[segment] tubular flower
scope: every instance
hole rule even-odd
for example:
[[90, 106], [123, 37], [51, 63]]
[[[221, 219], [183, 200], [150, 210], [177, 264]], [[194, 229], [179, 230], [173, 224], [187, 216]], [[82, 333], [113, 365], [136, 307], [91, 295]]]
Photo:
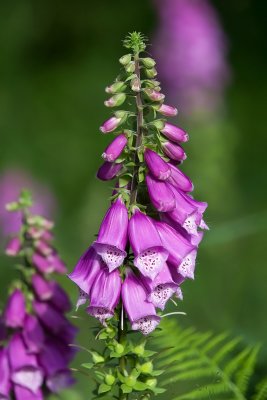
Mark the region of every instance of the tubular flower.
[[170, 177], [171, 173], [169, 164], [164, 161], [158, 154], [153, 151], [149, 149], [146, 149], [145, 154], [145, 161], [149, 170], [153, 176], [157, 179], [162, 180], [166, 180]]
[[114, 163], [106, 161], [100, 166], [100, 167], [97, 173], [97, 178], [104, 181], [111, 180], [115, 178], [122, 168], [122, 164], [118, 163]]
[[175, 207], [175, 198], [173, 193], [168, 185], [163, 181], [159, 181], [154, 178], [149, 173], [146, 177], [146, 182], [148, 191], [150, 198], [151, 201], [154, 207], [159, 211], [163, 212], [167, 212], [172, 211]]
[[[68, 365], [72, 360], [75, 354], [69, 344], [74, 342], [78, 329], [71, 324], [64, 314], [71, 309], [69, 297], [63, 289], [51, 276], [51, 272], [65, 273], [66, 268], [53, 246], [52, 223], [40, 216], [32, 216], [25, 205], [30, 203], [29, 195], [23, 192], [18, 201], [11, 203], [15, 213], [23, 205], [21, 211], [22, 217], [20, 234], [13, 238], [19, 238], [20, 244], [19, 250], [16, 255], [20, 261], [21, 272], [23, 279], [14, 283], [11, 289], [6, 306], [0, 318], [0, 339], [3, 344], [0, 348], [0, 399], [33, 400], [42, 400], [51, 394], [56, 386], [60, 388], [73, 384], [73, 379]], [[56, 343], [57, 351], [64, 353], [64, 362], [62, 368], [64, 375], [69, 376], [62, 387], [63, 377], [54, 374], [48, 376], [41, 362], [41, 354], [45, 351], [47, 343], [52, 340]]]
[[125, 248], [127, 241], [128, 218], [128, 214], [127, 209], [121, 199], [117, 199], [112, 205], [106, 214], [101, 224], [97, 240], [93, 244], [95, 250], [102, 258], [109, 268], [110, 272], [117, 268], [122, 264], [124, 259], [126, 255]]
[[152, 280], [143, 276], [142, 281], [144, 285], [148, 292], [147, 300], [151, 302], [154, 306], [159, 308], [164, 309], [167, 302], [172, 295], [177, 291], [178, 287], [177, 283], [175, 283], [172, 277], [171, 273], [167, 264], [165, 263], [162, 269], [156, 277], [156, 278]]
[[187, 157], [183, 149], [180, 145], [173, 143], [170, 141], [166, 141], [162, 143], [163, 152], [167, 155], [165, 156], [169, 157], [171, 160], [178, 161], [184, 161], [186, 158]]
[[129, 238], [132, 249], [135, 256], [134, 263], [143, 275], [153, 279], [155, 278], [162, 268], [169, 254], [163, 246], [156, 228], [152, 219], [151, 219], [137, 209], [136, 209], [129, 223]]
[[178, 127], [169, 123], [165, 123], [164, 127], [161, 129], [161, 133], [169, 139], [173, 141], [174, 142], [186, 142], [189, 140], [189, 136], [188, 135], [185, 131]]
[[160, 318], [156, 314], [155, 308], [152, 303], [147, 301], [147, 293], [144, 287], [131, 270], [128, 270], [127, 276], [122, 286], [122, 297], [123, 305], [125, 309], [132, 326], [132, 330], [139, 330], [145, 335], [151, 333], [156, 327], [160, 321]]
[[127, 143], [127, 139], [125, 135], [124, 134], [120, 134], [109, 144], [102, 155], [102, 156], [105, 161], [112, 162], [116, 160], [120, 155], [124, 149]]
[[[128, 319], [133, 330], [138, 330], [146, 335], [153, 331], [160, 322], [160, 314], [172, 296], [182, 300], [181, 284], [187, 279], [193, 279], [198, 246], [203, 237], [202, 229], [208, 229], [202, 217], [208, 203], [199, 202], [188, 194], [194, 191], [193, 181], [176, 165], [182, 163], [186, 158], [186, 153], [180, 144], [189, 141], [189, 135], [185, 130], [168, 122], [167, 117], [177, 116], [177, 109], [170, 105], [164, 104], [165, 95], [161, 90], [161, 84], [155, 78], [157, 74], [156, 63], [152, 58], [140, 55], [147, 48], [143, 36], [138, 32], [132, 32], [123, 43], [129, 52], [119, 59], [123, 71], [105, 91], [113, 95], [105, 104], [108, 108], [115, 107], [122, 101], [125, 109], [113, 112], [112, 116], [100, 128], [103, 133], [112, 132], [115, 137], [106, 147], [102, 155], [105, 161], [98, 170], [97, 177], [102, 180], [114, 179], [114, 183], [109, 208], [102, 222], [96, 239], [82, 256], [69, 277], [78, 287], [80, 291], [77, 306], [88, 302], [86, 312], [107, 326], [98, 337], [108, 335], [107, 330], [118, 329], [118, 337], [111, 347], [114, 355], [121, 354], [127, 359], [123, 352]], [[55, 324], [62, 333], [63, 321], [58, 320]], [[41, 311], [43, 320], [51, 311]], [[57, 319], [55, 314], [52, 319]]]
[[113, 317], [115, 307], [117, 306], [120, 298], [121, 286], [121, 279], [119, 273], [117, 269], [111, 272], [103, 269], [98, 275], [95, 281], [91, 291], [91, 298], [90, 305], [87, 309], [87, 312], [91, 315], [99, 319], [102, 324], [105, 324], [105, 319]]

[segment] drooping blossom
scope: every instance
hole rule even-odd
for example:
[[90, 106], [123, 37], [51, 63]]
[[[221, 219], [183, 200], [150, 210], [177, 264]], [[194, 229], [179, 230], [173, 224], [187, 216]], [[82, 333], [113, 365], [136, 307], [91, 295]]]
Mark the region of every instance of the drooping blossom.
[[226, 60], [227, 50], [226, 39], [216, 12], [208, 0], [153, 0], [158, 14], [158, 27], [155, 33], [152, 50], [153, 54], [158, 58], [158, 64], [159, 76], [171, 99], [177, 101], [182, 112], [189, 115], [195, 112], [213, 112], [218, 109], [221, 104], [223, 93], [229, 80], [229, 67]]

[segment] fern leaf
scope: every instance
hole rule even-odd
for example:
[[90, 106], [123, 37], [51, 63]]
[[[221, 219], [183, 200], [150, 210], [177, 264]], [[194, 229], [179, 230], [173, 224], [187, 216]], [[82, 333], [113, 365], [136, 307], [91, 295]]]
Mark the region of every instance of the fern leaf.
[[256, 392], [252, 400], [266, 400], [267, 398], [267, 378], [266, 378], [258, 384], [256, 388]]
[[[164, 321], [162, 333], [153, 339], [159, 347], [168, 345], [172, 347], [157, 358], [161, 369], [167, 370], [160, 379], [160, 384], [164, 386], [180, 382], [182, 385], [176, 385], [176, 388], [181, 386], [183, 393], [176, 393], [172, 400], [218, 399], [245, 400], [245, 394], [247, 390], [250, 379], [253, 373], [259, 348], [258, 346], [252, 348], [248, 347], [238, 352], [238, 346], [241, 340], [240, 337], [229, 340], [229, 333], [223, 333], [219, 335], [214, 335], [210, 332], [204, 333], [199, 333], [192, 329], [181, 330], [176, 328], [176, 323]], [[267, 381], [266, 388], [262, 385], [261, 392], [264, 394], [267, 389]], [[260, 397], [255, 400], [264, 400]], [[236, 354], [232, 356], [233, 351]]]
[[254, 371], [257, 358], [260, 348], [259, 344], [252, 349], [245, 362], [244, 363], [243, 368], [241, 368], [238, 372], [236, 376], [236, 384], [240, 391], [244, 394], [247, 392], [248, 384], [249, 384], [249, 380], [252, 375]]

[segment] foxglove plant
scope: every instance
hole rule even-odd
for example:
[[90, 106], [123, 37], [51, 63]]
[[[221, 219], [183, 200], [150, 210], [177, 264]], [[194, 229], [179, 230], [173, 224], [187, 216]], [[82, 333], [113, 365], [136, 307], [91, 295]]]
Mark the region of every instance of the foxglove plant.
[[[77, 307], [87, 303], [87, 313], [98, 319], [103, 326], [96, 338], [105, 340], [105, 350], [102, 355], [91, 350], [92, 362], [83, 365], [88, 369], [94, 369], [99, 381], [97, 395], [108, 392], [109, 398], [128, 399], [130, 393], [140, 394], [141, 398], [146, 399], [163, 391], [157, 384], [155, 376], [159, 375], [160, 371], [154, 371], [152, 363], [148, 358], [155, 353], [145, 349], [146, 338], [129, 340], [127, 336], [128, 330], [139, 331], [144, 335], [149, 335], [159, 324], [168, 300], [173, 296], [182, 300], [181, 283], [188, 278], [193, 279], [198, 245], [203, 235], [200, 229], [208, 229], [202, 217], [207, 205], [192, 198], [193, 183], [178, 167], [186, 156], [181, 144], [188, 141], [188, 135], [183, 129], [167, 122], [166, 117], [177, 115], [177, 108], [164, 104], [165, 95], [161, 92], [160, 83], [154, 79], [157, 74], [153, 58], [141, 56], [146, 47], [144, 37], [139, 33], [134, 32], [127, 37], [124, 44], [130, 52], [119, 59], [123, 69], [114, 83], [106, 88], [106, 92], [113, 96], [104, 103], [108, 107], [127, 105], [127, 109], [116, 111], [102, 124], [100, 131], [104, 134], [112, 133], [115, 137], [103, 153], [104, 164], [98, 170], [97, 177], [102, 180], [114, 180], [114, 189], [111, 199], [111, 204], [102, 222], [96, 239], [81, 257], [69, 278], [78, 286], [79, 292]], [[106, 371], [99, 371], [104, 367], [108, 367]]]
[[32, 205], [29, 194], [23, 191], [18, 201], [8, 204], [7, 209], [21, 216], [20, 231], [14, 234], [7, 243], [6, 254], [17, 258], [17, 268], [22, 276], [11, 285], [7, 302], [0, 319], [0, 399], [27, 400], [41, 400], [48, 397], [52, 393], [56, 393], [75, 383], [68, 365], [74, 356], [75, 350], [68, 345], [73, 342], [78, 330], [68, 320], [65, 315], [71, 308], [69, 297], [63, 289], [52, 277], [50, 273], [65, 274], [67, 269], [53, 246], [52, 222], [38, 215], [32, 215], [29, 210]]

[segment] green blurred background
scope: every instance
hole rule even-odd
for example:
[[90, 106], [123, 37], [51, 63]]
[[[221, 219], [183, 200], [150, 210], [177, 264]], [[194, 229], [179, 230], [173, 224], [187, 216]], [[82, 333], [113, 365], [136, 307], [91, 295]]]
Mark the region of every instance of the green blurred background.
[[[123, 53], [121, 42], [127, 32], [138, 29], [150, 37], [157, 25], [155, 11], [150, 0], [121, 1], [103, 1], [14, 0], [0, 3], [0, 173], [11, 167], [22, 168], [49, 187], [56, 196], [58, 204], [56, 220], [57, 244], [63, 257], [71, 270], [80, 255], [91, 242], [107, 207], [111, 184], [96, 181], [95, 174], [101, 162], [100, 155], [110, 138], [99, 133], [99, 126], [110, 113], [103, 106], [105, 86], [112, 82], [119, 69], [118, 59]], [[266, 104], [267, 86], [266, 19], [267, 3], [263, 1], [239, 0], [224, 3], [218, 0], [212, 2], [218, 12], [230, 45], [229, 61], [232, 69], [232, 81], [226, 96], [225, 115], [203, 121], [183, 120], [183, 125], [190, 133], [191, 141], [186, 147], [188, 159], [182, 168], [194, 179], [196, 198], [208, 201], [207, 221], [211, 228], [200, 247], [195, 281], [184, 284], [184, 301], [180, 308], [188, 314], [179, 321], [185, 326], [193, 325], [202, 330], [226, 330], [243, 335], [246, 342], [266, 341], [267, 333], [266, 302], [267, 291], [266, 244], [267, 218], [266, 163]], [[10, 261], [1, 256], [0, 280], [1, 298], [5, 298], [7, 285], [14, 273]], [[78, 323], [82, 328], [81, 339], [84, 345], [94, 345], [89, 319], [82, 309]], [[78, 376], [77, 394], [72, 393], [72, 399], [89, 399], [92, 382]], [[64, 277], [62, 282], [75, 302], [76, 288]], [[86, 353], [80, 355], [75, 364], [86, 360]], [[266, 347], [262, 357], [267, 356]]]

